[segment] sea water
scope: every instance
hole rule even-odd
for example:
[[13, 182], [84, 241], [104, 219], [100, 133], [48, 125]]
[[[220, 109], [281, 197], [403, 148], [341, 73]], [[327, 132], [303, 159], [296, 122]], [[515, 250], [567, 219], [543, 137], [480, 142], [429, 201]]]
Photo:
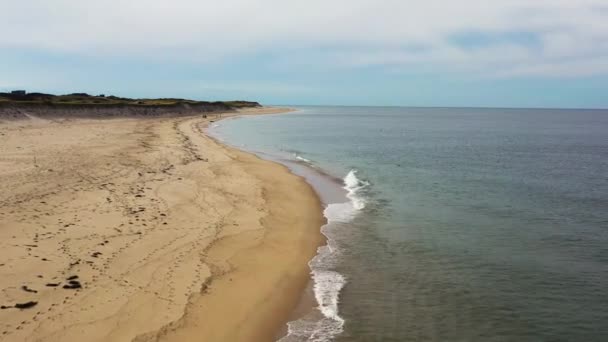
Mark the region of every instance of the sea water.
[[324, 200], [328, 224], [321, 228], [329, 242], [310, 263], [317, 308], [304, 317], [289, 323], [289, 334], [284, 341], [608, 341], [608, 110], [351, 107], [299, 107], [296, 113], [247, 117], [215, 123], [210, 132], [228, 143], [292, 167], [293, 171], [307, 176]]

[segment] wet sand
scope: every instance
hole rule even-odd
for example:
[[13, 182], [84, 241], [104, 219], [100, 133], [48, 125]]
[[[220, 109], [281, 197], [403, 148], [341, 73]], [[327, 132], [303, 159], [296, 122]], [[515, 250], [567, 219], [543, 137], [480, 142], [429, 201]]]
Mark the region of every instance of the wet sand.
[[[309, 280], [308, 263], [324, 240], [318, 229], [324, 223], [319, 200], [309, 185], [282, 166], [219, 144], [202, 133], [203, 127], [217, 115], [206, 118], [35, 120], [0, 122], [0, 306], [0, 341], [273, 341], [288, 319]], [[282, 111], [267, 108], [248, 111], [242, 115]]]

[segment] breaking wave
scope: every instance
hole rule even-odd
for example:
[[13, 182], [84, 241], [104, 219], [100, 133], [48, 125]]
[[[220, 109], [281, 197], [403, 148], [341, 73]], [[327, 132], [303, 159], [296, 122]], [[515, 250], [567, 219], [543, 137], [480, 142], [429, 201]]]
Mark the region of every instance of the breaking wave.
[[344, 320], [339, 314], [339, 301], [340, 293], [348, 280], [341, 274], [334, 270], [340, 255], [340, 250], [336, 244], [333, 232], [337, 224], [343, 224], [351, 222], [361, 210], [365, 209], [366, 201], [362, 192], [370, 184], [359, 179], [356, 170], [351, 170], [343, 179], [344, 188], [347, 192], [348, 202], [328, 204], [324, 211], [327, 222], [321, 229], [322, 233], [327, 237], [327, 245], [318, 248], [317, 254], [309, 263], [314, 284], [313, 288], [318, 310], [300, 319], [288, 323], [288, 334], [278, 341], [283, 342], [301, 341], [322, 342], [330, 341], [339, 334], [343, 332]]

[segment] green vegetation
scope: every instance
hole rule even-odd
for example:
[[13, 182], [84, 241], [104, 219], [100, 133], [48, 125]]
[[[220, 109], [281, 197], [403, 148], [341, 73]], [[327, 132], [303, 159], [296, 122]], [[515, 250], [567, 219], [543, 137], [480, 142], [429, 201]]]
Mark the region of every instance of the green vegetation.
[[125, 106], [146, 107], [160, 107], [209, 105], [224, 106], [228, 108], [239, 108], [260, 106], [257, 102], [237, 101], [211, 102], [172, 98], [146, 99], [134, 99], [101, 95], [95, 96], [83, 93], [77, 93], [65, 95], [54, 95], [39, 93], [17, 94], [0, 92], [0, 106], [13, 105], [34, 106], [45, 105], [62, 107], [77, 106], [90, 106], [94, 107], [103, 106], [121, 107]]

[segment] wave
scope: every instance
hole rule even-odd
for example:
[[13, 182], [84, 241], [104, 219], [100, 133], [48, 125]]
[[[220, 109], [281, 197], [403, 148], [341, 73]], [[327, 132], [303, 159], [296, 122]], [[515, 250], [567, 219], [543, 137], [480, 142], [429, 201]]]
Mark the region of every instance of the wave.
[[292, 155], [295, 160], [295, 161], [303, 163], [308, 166], [314, 167], [314, 163], [312, 162], [313, 161], [302, 156], [302, 152], [292, 149], [284, 149], [283, 151]]
[[291, 155], [293, 159], [297, 162], [301, 162], [309, 166], [313, 166], [314, 168], [314, 164], [313, 161], [302, 156], [304, 154], [300, 151], [295, 149], [287, 149], [281, 148], [283, 149], [279, 149], [287, 155]]
[[305, 163], [310, 164], [312, 163], [312, 161], [303, 157], [299, 156], [301, 155], [296, 154], [295, 157], [296, 160], [301, 161]]
[[369, 185], [369, 183], [365, 181], [359, 179], [356, 174], [358, 172], [355, 170], [351, 170], [344, 179], [344, 189], [348, 191], [347, 197], [350, 199], [353, 205], [356, 210], [361, 210], [365, 208], [366, 203], [365, 198], [361, 194], [362, 190], [366, 189]]
[[332, 236], [337, 224], [351, 222], [361, 210], [365, 209], [366, 201], [362, 193], [370, 184], [358, 178], [356, 170], [351, 170], [343, 179], [344, 186], [349, 202], [328, 204], [324, 211], [327, 222], [320, 230], [327, 238], [327, 245], [318, 248], [317, 254], [309, 263], [314, 286], [313, 287], [314, 295], [318, 305], [318, 312], [288, 323], [288, 334], [278, 341], [282, 342], [300, 341], [323, 342], [330, 341], [343, 332], [344, 320], [339, 314], [339, 294], [348, 281], [345, 276], [335, 271], [341, 252]]

